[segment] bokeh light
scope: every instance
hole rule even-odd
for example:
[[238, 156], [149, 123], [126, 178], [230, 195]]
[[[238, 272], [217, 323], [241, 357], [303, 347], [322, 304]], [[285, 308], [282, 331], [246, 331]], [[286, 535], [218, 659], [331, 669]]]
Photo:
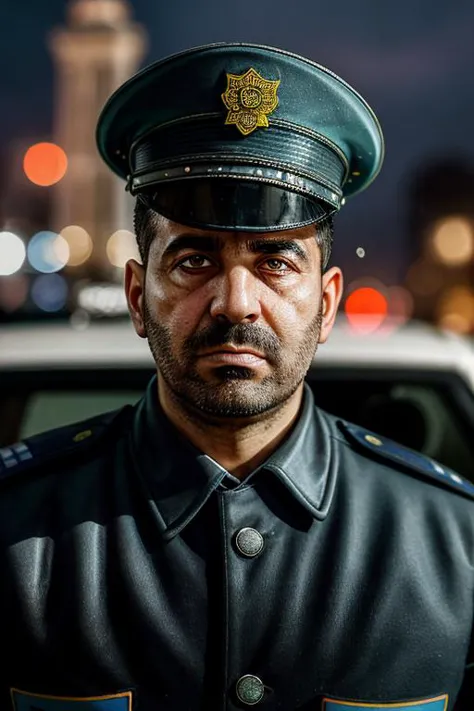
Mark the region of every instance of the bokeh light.
[[70, 255], [69, 246], [64, 237], [53, 232], [49, 231], [41, 231], [34, 235], [28, 244], [27, 251], [28, 259], [32, 267], [38, 271], [44, 273], [52, 273], [61, 270], [67, 263]]
[[455, 331], [459, 333], [468, 333], [474, 330], [474, 293], [468, 286], [456, 286], [447, 290], [442, 296], [437, 307], [438, 319], [438, 323], [444, 328]]
[[29, 282], [28, 277], [24, 274], [16, 274], [0, 278], [0, 311], [7, 313], [11, 313], [21, 308], [27, 299], [29, 287]]
[[5, 231], [0, 232], [0, 276], [7, 276], [15, 273], [22, 267], [26, 254], [26, 249], [24, 244], [20, 237], [11, 232]]
[[443, 268], [440, 264], [435, 264], [426, 260], [420, 259], [413, 263], [408, 270], [406, 281], [412, 293], [421, 297], [432, 297], [441, 288], [445, 275]]
[[69, 257], [67, 262], [68, 266], [78, 266], [86, 262], [92, 254], [93, 248], [93, 243], [91, 237], [85, 229], [77, 225], [69, 225], [61, 230], [60, 235], [67, 243], [69, 250]]
[[36, 306], [42, 310], [51, 313], [59, 311], [65, 306], [68, 294], [68, 288], [65, 278], [58, 274], [44, 274], [35, 278], [32, 285], [31, 292], [31, 297]]
[[34, 145], [29, 148], [24, 156], [23, 165], [24, 172], [29, 180], [33, 183], [40, 186], [50, 186], [56, 183], [63, 178], [67, 170], [68, 160], [65, 151], [57, 145], [52, 143], [42, 142]]
[[351, 327], [358, 332], [369, 333], [377, 330], [386, 318], [388, 310], [388, 304], [386, 296], [379, 290], [370, 286], [355, 288], [347, 297], [344, 308], [347, 319]]
[[464, 335], [469, 334], [471, 327], [471, 320], [460, 314], [452, 313], [447, 313], [440, 317], [439, 322], [439, 326], [444, 329], [458, 333]]
[[363, 247], [359, 247], [356, 249], [356, 253], [359, 258], [364, 258], [365, 256], [365, 250]]
[[431, 238], [431, 247], [433, 254], [437, 261], [449, 266], [460, 266], [469, 262], [474, 257], [474, 233], [472, 223], [464, 217], [458, 216], [452, 216], [439, 221], [435, 226]]
[[128, 313], [128, 306], [124, 290], [122, 285], [107, 284], [107, 283], [87, 285], [78, 289], [76, 299], [78, 307], [90, 314], [103, 315], [115, 315]]
[[112, 265], [119, 268], [123, 268], [128, 260], [132, 258], [138, 260], [140, 259], [135, 236], [130, 230], [121, 229], [113, 233], [107, 242], [106, 249], [107, 257]]

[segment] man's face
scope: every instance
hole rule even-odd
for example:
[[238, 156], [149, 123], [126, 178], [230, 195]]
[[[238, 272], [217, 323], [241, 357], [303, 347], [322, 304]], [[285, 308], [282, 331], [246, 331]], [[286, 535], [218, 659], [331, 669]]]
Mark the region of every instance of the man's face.
[[162, 378], [172, 397], [188, 410], [217, 418], [251, 418], [273, 410], [285, 402], [301, 385], [318, 345], [327, 335], [322, 333], [327, 307], [321, 275], [320, 254], [314, 226], [288, 231], [260, 234], [219, 232], [190, 228], [160, 217], [157, 235], [151, 246], [146, 270], [132, 262], [127, 265], [127, 289], [132, 315], [138, 334], [146, 337]]

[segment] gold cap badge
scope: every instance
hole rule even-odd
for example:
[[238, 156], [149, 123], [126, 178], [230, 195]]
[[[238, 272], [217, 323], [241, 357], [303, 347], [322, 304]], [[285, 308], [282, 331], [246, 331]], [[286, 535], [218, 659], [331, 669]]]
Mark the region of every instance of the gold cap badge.
[[238, 129], [245, 137], [259, 127], [268, 127], [269, 123], [267, 116], [274, 111], [278, 104], [277, 90], [281, 80], [271, 81], [265, 79], [251, 67], [244, 75], [235, 75], [227, 73], [227, 89], [221, 96], [228, 111], [225, 124], [236, 124]]

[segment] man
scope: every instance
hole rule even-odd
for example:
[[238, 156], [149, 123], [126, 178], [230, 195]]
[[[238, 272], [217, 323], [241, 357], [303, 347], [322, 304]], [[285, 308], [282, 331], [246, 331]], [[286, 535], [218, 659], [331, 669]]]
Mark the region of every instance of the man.
[[114, 94], [100, 116], [97, 135], [100, 154], [137, 197], [135, 227], [143, 264], [128, 262], [124, 283], [136, 334], [148, 340], [158, 372], [138, 406], [36, 437], [4, 452], [0, 521], [0, 626], [5, 655], [0, 676], [2, 709], [57, 711], [141, 711], [262, 709], [343, 711], [411, 708], [426, 711], [471, 708], [473, 652], [471, 646], [474, 581], [474, 486], [434, 462], [316, 409], [304, 378], [318, 345], [330, 335], [343, 289], [341, 269], [328, 266], [332, 237], [332, 217], [346, 197], [365, 188], [381, 169], [383, 136], [373, 112], [354, 90], [329, 71], [305, 59], [276, 49], [247, 45], [211, 45], [173, 56], [140, 72]]

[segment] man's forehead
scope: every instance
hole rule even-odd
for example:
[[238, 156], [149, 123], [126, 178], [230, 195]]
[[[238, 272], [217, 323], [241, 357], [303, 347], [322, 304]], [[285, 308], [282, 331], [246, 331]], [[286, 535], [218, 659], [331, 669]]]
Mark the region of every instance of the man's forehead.
[[162, 251], [166, 250], [169, 245], [183, 237], [188, 238], [191, 243], [194, 239], [197, 244], [207, 242], [212, 243], [215, 249], [222, 249], [229, 244], [251, 247], [253, 244], [265, 242], [277, 242], [302, 241], [314, 245], [317, 228], [314, 224], [289, 230], [277, 230], [266, 232], [233, 231], [197, 228], [177, 223], [160, 216], [163, 222], [160, 229], [161, 237], [158, 241]]

